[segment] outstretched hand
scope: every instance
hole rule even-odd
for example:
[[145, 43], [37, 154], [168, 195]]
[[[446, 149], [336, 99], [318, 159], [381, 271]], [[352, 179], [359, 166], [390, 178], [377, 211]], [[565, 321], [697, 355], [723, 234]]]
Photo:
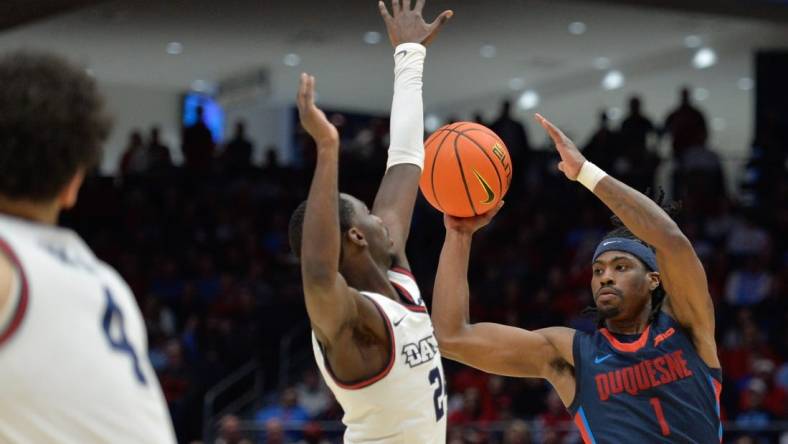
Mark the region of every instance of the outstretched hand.
[[586, 160], [572, 141], [559, 129], [549, 121], [539, 114], [534, 115], [538, 122], [547, 132], [553, 141], [560, 156], [561, 160], [558, 165], [558, 169], [564, 173], [569, 180], [576, 180], [582, 166]]
[[426, 0], [416, 0], [415, 6], [411, 9], [411, 0], [391, 0], [392, 13], [391, 15], [382, 0], [378, 3], [381, 15], [384, 20], [391, 43], [395, 47], [403, 43], [419, 43], [426, 46], [430, 44], [444, 25], [453, 15], [453, 11], [449, 10], [444, 11], [431, 23], [426, 23], [421, 14]]
[[315, 77], [302, 72], [300, 79], [299, 89], [297, 99], [297, 103], [299, 114], [301, 124], [306, 131], [315, 141], [319, 147], [338, 147], [339, 143], [339, 136], [337, 128], [328, 121], [323, 111], [318, 108], [314, 102]]
[[489, 224], [502, 207], [504, 205], [504, 201], [500, 201], [496, 206], [484, 214], [476, 216], [462, 218], [444, 214], [444, 224], [447, 231], [453, 231], [464, 234], [472, 234]]

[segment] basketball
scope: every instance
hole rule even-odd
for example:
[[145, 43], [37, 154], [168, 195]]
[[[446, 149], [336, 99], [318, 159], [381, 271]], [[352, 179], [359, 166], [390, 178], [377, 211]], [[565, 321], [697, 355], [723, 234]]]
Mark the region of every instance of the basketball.
[[444, 213], [459, 217], [470, 217], [483, 214], [496, 206], [509, 189], [512, 176], [512, 166], [507, 148], [501, 139], [489, 128], [473, 122], [457, 122], [443, 126], [430, 135], [425, 144], [425, 161], [424, 168], [420, 181], [421, 192], [432, 206]]

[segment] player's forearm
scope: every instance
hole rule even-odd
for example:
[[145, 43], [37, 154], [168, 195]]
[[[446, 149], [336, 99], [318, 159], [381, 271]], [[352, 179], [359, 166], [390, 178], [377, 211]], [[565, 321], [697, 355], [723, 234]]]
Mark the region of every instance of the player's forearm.
[[677, 242], [685, 239], [677, 225], [663, 209], [655, 202], [643, 194], [610, 176], [606, 176], [598, 182], [593, 191], [596, 196], [602, 200], [635, 236], [659, 249], [669, 248]]
[[339, 223], [338, 162], [338, 149], [334, 147], [322, 147], [318, 144], [317, 153], [317, 163], [310, 188], [304, 218], [301, 253], [301, 260], [302, 276], [305, 287], [332, 287], [338, 271], [341, 243]]
[[422, 81], [424, 62], [426, 55], [426, 47], [417, 43], [405, 43], [395, 47], [394, 90], [392, 101], [390, 124], [390, 145], [388, 153], [387, 169], [399, 164], [408, 163], [423, 167], [424, 150], [423, 139], [424, 130], [423, 115]]
[[440, 257], [433, 293], [432, 320], [441, 349], [450, 352], [452, 345], [467, 327], [469, 322], [469, 289], [467, 277], [472, 238], [471, 234], [462, 234], [448, 229]]

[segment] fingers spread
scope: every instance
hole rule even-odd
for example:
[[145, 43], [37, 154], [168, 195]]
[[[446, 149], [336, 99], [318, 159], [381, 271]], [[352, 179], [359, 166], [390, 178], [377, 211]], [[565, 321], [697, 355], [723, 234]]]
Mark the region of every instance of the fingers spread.
[[398, 16], [401, 11], [401, 5], [400, 0], [391, 0], [392, 4], [392, 12], [394, 16]]
[[440, 27], [446, 23], [453, 15], [453, 10], [446, 10], [439, 15], [433, 22], [428, 25], [432, 31], [436, 29]]
[[[423, 11], [424, 3], [425, 5], [425, 0], [417, 0], [415, 5], [414, 10], [415, 12], [420, 13]], [[409, 1], [411, 0], [407, 0]]]
[[378, 3], [379, 10], [381, 15], [386, 23], [388, 23], [392, 18], [387, 9], [384, 2], [381, 0]]

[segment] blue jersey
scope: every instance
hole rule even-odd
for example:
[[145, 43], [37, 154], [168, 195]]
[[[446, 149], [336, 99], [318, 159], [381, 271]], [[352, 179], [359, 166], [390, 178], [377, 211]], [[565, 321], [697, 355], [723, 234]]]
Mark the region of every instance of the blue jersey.
[[659, 442], [706, 443], [721, 442], [722, 432], [719, 410], [719, 399], [721, 388], [721, 370], [709, 368], [698, 355], [690, 339], [678, 323], [662, 311], [641, 335], [615, 335], [603, 328], [590, 334], [577, 331], [573, 343], [576, 385], [575, 398], [569, 409], [585, 443], [620, 443], [629, 442], [652, 443]]

